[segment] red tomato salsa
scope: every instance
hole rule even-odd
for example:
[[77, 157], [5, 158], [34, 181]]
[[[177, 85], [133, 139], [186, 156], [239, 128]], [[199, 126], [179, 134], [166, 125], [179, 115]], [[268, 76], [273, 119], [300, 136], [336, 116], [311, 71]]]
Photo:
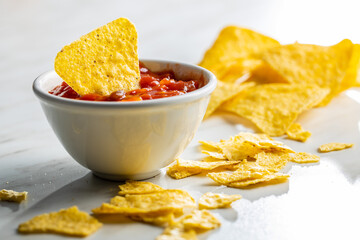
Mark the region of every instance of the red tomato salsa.
[[140, 88], [126, 92], [122, 90], [116, 91], [107, 96], [103, 96], [93, 93], [81, 96], [77, 93], [65, 82], [51, 90], [49, 93], [60, 97], [90, 101], [138, 101], [156, 99], [174, 96], [181, 95], [191, 92], [201, 87], [201, 84], [199, 80], [187, 80], [189, 81], [176, 80], [174, 74], [170, 71], [158, 73], [151, 72], [151, 71], [140, 63], [140, 71], [141, 77], [140, 84]]

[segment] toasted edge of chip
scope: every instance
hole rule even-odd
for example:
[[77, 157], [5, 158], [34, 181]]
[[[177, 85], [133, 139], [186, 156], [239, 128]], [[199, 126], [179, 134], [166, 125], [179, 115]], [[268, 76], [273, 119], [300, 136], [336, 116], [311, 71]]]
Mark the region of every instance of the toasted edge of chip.
[[226, 186], [236, 188], [245, 188], [250, 187], [253, 185], [261, 183], [273, 184], [280, 183], [286, 181], [289, 177], [289, 175], [285, 174], [277, 173], [273, 173], [275, 174], [265, 175], [264, 177], [255, 179], [251, 179], [246, 181], [232, 182], [226, 185]]
[[4, 201], [15, 202], [19, 203], [27, 199], [27, 196], [28, 192], [18, 192], [11, 190], [2, 189], [1, 191], [0, 189], [0, 201]]
[[97, 219], [91, 216], [87, 213], [79, 210], [76, 206], [74, 206], [67, 209], [61, 209], [61, 211], [42, 214], [35, 217], [26, 222], [19, 225], [18, 230], [21, 233], [54, 233], [72, 236], [85, 237], [93, 233], [99, 229], [103, 225]]
[[318, 150], [320, 151], [318, 152], [324, 153], [333, 151], [337, 151], [353, 147], [354, 144], [348, 143], [328, 143], [320, 146]]

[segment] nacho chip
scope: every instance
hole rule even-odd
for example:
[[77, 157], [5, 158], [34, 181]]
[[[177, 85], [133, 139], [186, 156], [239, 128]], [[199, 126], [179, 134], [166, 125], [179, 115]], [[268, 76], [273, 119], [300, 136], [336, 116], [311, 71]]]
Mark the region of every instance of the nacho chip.
[[318, 150], [322, 153], [341, 150], [348, 148], [350, 148], [355, 144], [343, 143], [327, 143], [329, 144], [324, 144], [320, 146]]
[[173, 178], [178, 179], [184, 178], [189, 176], [198, 174], [203, 172], [207, 172], [219, 169], [219, 168], [230, 169], [232, 165], [235, 165], [239, 163], [238, 161], [210, 161], [212, 162], [206, 161], [198, 161], [188, 160], [176, 159], [176, 163], [171, 166], [167, 168], [167, 174]]
[[[247, 158], [252, 158], [258, 153], [264, 150], [269, 150], [285, 152], [295, 152], [286, 146], [282, 143], [274, 140], [268, 136], [264, 134], [256, 134], [244, 132], [240, 132], [239, 134], [227, 140], [222, 140], [218, 143], [200, 141], [206, 147], [211, 147], [215, 149], [219, 153], [219, 157], [224, 156], [231, 161], [240, 161]], [[214, 153], [213, 156], [217, 156]]]
[[197, 232], [201, 232], [213, 229], [220, 227], [221, 224], [219, 220], [207, 210], [193, 210], [191, 213], [186, 215], [181, 218], [179, 222], [183, 225], [185, 230], [194, 230]]
[[250, 162], [246, 163], [240, 164], [239, 168], [234, 172], [232, 173], [223, 172], [215, 173], [210, 173], [206, 175], [219, 184], [223, 185], [227, 185], [232, 182], [246, 181], [252, 179], [258, 179], [262, 178], [266, 175], [272, 174], [270, 173], [272, 172], [265, 168], [258, 165], [257, 163], [253, 162]]
[[301, 125], [297, 123], [292, 123], [288, 129], [287, 128], [286, 134], [287, 134], [289, 139], [295, 140], [299, 141], [304, 142], [311, 136], [311, 132], [304, 130]]
[[245, 89], [254, 85], [253, 83], [250, 83], [239, 85], [238, 84], [226, 83], [218, 81], [217, 86], [213, 93], [212, 92], [211, 97], [205, 114], [204, 119], [208, 117], [224, 102], [230, 99]]
[[201, 197], [198, 202], [199, 206], [199, 209], [210, 209], [223, 208], [227, 208], [231, 206], [231, 203], [240, 199], [241, 199], [241, 195], [236, 194], [234, 195], [219, 194], [208, 192], [201, 196]]
[[27, 199], [27, 192], [18, 192], [11, 190], [2, 189], [0, 192], [0, 201], [4, 201], [15, 202], [19, 203]]
[[150, 182], [146, 182], [134, 181], [128, 180], [130, 181], [126, 181], [126, 183], [122, 185], [119, 185], [120, 190], [118, 193], [119, 195], [134, 194], [143, 194], [157, 192], [164, 190], [163, 188], [157, 185]]
[[320, 157], [313, 154], [308, 153], [304, 152], [297, 152], [299, 153], [290, 154], [291, 156], [291, 161], [297, 163], [310, 163], [319, 162], [320, 158]]
[[186, 230], [181, 226], [169, 226], [171, 227], [167, 227], [161, 235], [156, 238], [156, 240], [196, 240], [198, 239], [195, 231], [193, 230]]
[[78, 40], [64, 47], [57, 55], [55, 61], [55, 71], [64, 81], [80, 95], [84, 95], [90, 93], [96, 93], [102, 95], [108, 95], [117, 90], [123, 90], [127, 91], [139, 88], [140, 75], [139, 66], [139, 61], [137, 51], [137, 33], [134, 25], [127, 18], [119, 18], [83, 36]]
[[270, 184], [279, 183], [286, 181], [289, 177], [289, 175], [278, 173], [273, 173], [275, 174], [265, 175], [265, 176], [261, 178], [251, 179], [245, 181], [233, 182], [227, 184], [226, 186], [236, 188], [245, 188], [255, 184], [262, 183], [266, 183]]
[[238, 59], [236, 60], [223, 71], [221, 75], [218, 79], [223, 82], [240, 84], [247, 81], [252, 77], [253, 73], [257, 68], [263, 64], [263, 61], [259, 59], [253, 58], [241, 58], [243, 59]]
[[302, 112], [316, 105], [328, 94], [329, 90], [317, 87], [316, 85], [292, 84], [286, 84], [275, 83], [271, 84], [265, 84], [256, 86], [251, 88], [222, 105], [225, 110], [235, 113], [252, 121], [263, 132], [272, 136], [279, 136], [283, 134]]
[[298, 43], [276, 47], [265, 51], [263, 55], [263, 60], [272, 68], [284, 77], [289, 83], [302, 84], [316, 84], [317, 86], [330, 89], [329, 94], [323, 100], [320, 105], [324, 106], [345, 87], [342, 83], [345, 76], [347, 77], [346, 82], [354, 82], [356, 77], [350, 70], [359, 64], [360, 58], [353, 52], [354, 46], [350, 40], [346, 39], [335, 45], [328, 47]]
[[247, 59], [265, 50], [266, 49], [280, 45], [277, 41], [271, 38], [251, 30], [234, 26], [228, 26], [223, 29], [220, 33], [218, 37], [213, 45], [205, 54], [203, 60], [198, 64], [201, 66], [211, 71], [220, 79], [221, 79], [223, 73], [232, 65], [239, 59]]
[[202, 150], [201, 153], [205, 154], [213, 158], [221, 160], [227, 160], [226, 156], [223, 153], [219, 152], [210, 151]]
[[284, 168], [288, 161], [290, 161], [290, 157], [289, 157], [288, 153], [280, 152], [261, 152], [256, 155], [255, 154], [256, 164], [263, 168], [271, 172], [277, 172], [283, 168]]
[[169, 226], [173, 224], [174, 222], [174, 213], [167, 213], [163, 215], [156, 214], [154, 215], [145, 214], [147, 215], [140, 215], [142, 214], [137, 215], [133, 215], [129, 216], [131, 220], [138, 221], [153, 224], [159, 226]]
[[67, 209], [63, 209], [58, 212], [54, 212], [37, 216], [33, 218], [26, 222], [19, 225], [18, 230], [21, 233], [54, 233], [73, 236], [81, 237], [85, 237], [93, 233], [99, 229], [102, 225], [98, 220], [92, 217], [86, 212], [79, 211], [77, 207], [73, 205], [73, 207]]
[[139, 195], [125, 195], [125, 197], [117, 196], [111, 199], [110, 203], [104, 203], [99, 207], [92, 210], [93, 213], [98, 214], [122, 214], [128, 216], [137, 216], [139, 215], [146, 216], [146, 214], [152, 216], [156, 214], [162, 215], [168, 213], [177, 213], [182, 212], [183, 208], [190, 207], [188, 208], [195, 207], [195, 202], [193, 198], [185, 191], [177, 189], [171, 190], [164, 190], [160, 192], [151, 193]]

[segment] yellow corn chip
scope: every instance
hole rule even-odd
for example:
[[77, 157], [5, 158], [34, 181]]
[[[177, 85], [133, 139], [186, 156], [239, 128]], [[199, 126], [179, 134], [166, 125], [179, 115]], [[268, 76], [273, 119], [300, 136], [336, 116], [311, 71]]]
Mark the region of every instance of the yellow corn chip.
[[202, 150], [201, 153], [205, 154], [213, 158], [221, 160], [227, 160], [226, 156], [223, 153], [211, 151]]
[[274, 136], [278, 136], [284, 134], [289, 127], [302, 112], [316, 105], [328, 94], [329, 90], [317, 87], [316, 85], [292, 84], [287, 84], [273, 83], [260, 85], [250, 88], [246, 91], [232, 99], [223, 105], [224, 109], [235, 113], [250, 120], [255, 123], [257, 127], [265, 133]]
[[129, 216], [130, 218], [131, 219], [135, 221], [139, 221], [147, 223], [150, 223], [159, 226], [169, 226], [173, 224], [174, 222], [174, 213], [167, 213], [163, 215], [154, 214], [156, 215], [150, 215], [148, 214], [144, 215], [140, 214], [138, 215], [133, 215]]
[[18, 202], [18, 203], [27, 199], [27, 192], [18, 192], [11, 190], [2, 189], [0, 192], [0, 201]]
[[239, 84], [248, 80], [252, 77], [254, 70], [256, 69], [263, 64], [263, 61], [259, 59], [251, 58], [241, 58], [243, 59], [238, 59], [235, 61], [230, 65], [222, 71], [221, 76], [217, 76], [219, 77], [217, 78], [223, 82], [234, 83]]
[[266, 175], [272, 174], [271, 173], [271, 172], [265, 168], [260, 166], [256, 163], [252, 162], [246, 162], [242, 164], [241, 163], [238, 169], [234, 172], [230, 174], [230, 173], [223, 172], [215, 173], [210, 173], [206, 175], [219, 184], [226, 185], [227, 185], [232, 182], [245, 181], [252, 179], [257, 179], [262, 178]]
[[342, 150], [347, 148], [351, 148], [354, 144], [344, 143], [327, 143], [329, 144], [324, 144], [319, 147], [319, 152], [323, 152], [321, 153], [328, 152]]
[[200, 232], [209, 230], [214, 229], [220, 227], [221, 224], [219, 220], [207, 210], [193, 210], [191, 213], [186, 215], [181, 218], [179, 222], [183, 225], [185, 230], [195, 230], [196, 232]]
[[234, 61], [245, 58], [246, 59], [260, 53], [266, 49], [276, 46], [280, 45], [277, 41], [271, 38], [248, 29], [242, 28], [235, 26], [228, 26], [223, 29], [220, 33], [217, 39], [213, 45], [205, 54], [203, 59], [199, 65], [211, 71], [220, 79], [222, 74], [227, 70], [229, 66], [233, 65]]
[[137, 51], [137, 33], [134, 25], [128, 19], [120, 18], [83, 36], [78, 40], [64, 47], [57, 55], [55, 61], [55, 70], [60, 77], [67, 83], [78, 93], [82, 95], [90, 93], [96, 93], [102, 95], [108, 95], [115, 91], [122, 89], [126, 91], [138, 88], [140, 79], [139, 62]]
[[289, 175], [278, 173], [273, 173], [275, 174], [265, 175], [265, 176], [261, 178], [251, 179], [245, 181], [233, 182], [227, 184], [226, 186], [236, 188], [245, 188], [251, 185], [257, 184], [260, 183], [270, 183], [268, 184], [279, 183], [285, 181], [288, 179]]
[[205, 114], [204, 119], [208, 117], [224, 102], [230, 99], [245, 89], [254, 85], [253, 83], [250, 83], [239, 85], [238, 84], [226, 83], [218, 81], [217, 86], [213, 93], [212, 92], [211, 97]]
[[98, 220], [92, 217], [86, 212], [79, 211], [77, 207], [73, 205], [73, 207], [67, 209], [63, 209], [58, 212], [53, 212], [48, 214], [44, 214], [37, 216], [26, 222], [19, 225], [18, 230], [21, 233], [54, 233], [73, 236], [84, 237], [89, 235], [93, 233], [99, 229], [102, 225]]
[[360, 58], [356, 53], [353, 57], [354, 46], [350, 40], [346, 39], [333, 46], [327, 47], [297, 43], [293, 44], [276, 47], [265, 51], [263, 55], [263, 59], [272, 68], [284, 77], [289, 83], [308, 84], [315, 84], [320, 87], [327, 88], [331, 90], [329, 94], [319, 105], [325, 105], [346, 86], [342, 84], [345, 76], [347, 78], [346, 82], [354, 83], [356, 77], [353, 73], [352, 69], [359, 64]]
[[256, 163], [257, 164], [261, 167], [271, 172], [277, 172], [283, 168], [287, 163], [287, 162], [291, 160], [288, 153], [280, 152], [261, 152], [255, 155]]
[[221, 156], [225, 156], [227, 160], [234, 161], [240, 161], [250, 157], [254, 157], [258, 153], [264, 150], [271, 150], [285, 152], [294, 152], [290, 148], [264, 134], [256, 134], [250, 133], [242, 132], [237, 135], [227, 140], [221, 140], [219, 143], [207, 142], [202, 141], [201, 143], [206, 147], [210, 146], [217, 150], [218, 154], [213, 154], [214, 158], [217, 155]]
[[287, 134], [289, 139], [295, 140], [299, 141], [304, 142], [311, 136], [311, 132], [307, 131], [304, 130], [301, 125], [297, 123], [292, 123], [288, 129], [287, 128], [286, 134]]
[[319, 162], [320, 158], [320, 157], [309, 153], [303, 152], [297, 152], [299, 153], [292, 154], [292, 153], [290, 154], [291, 158], [291, 161], [297, 163], [310, 163]]
[[150, 182], [145, 182], [133, 181], [129, 180], [124, 184], [119, 186], [120, 190], [118, 193], [119, 195], [134, 194], [143, 194], [156, 192], [164, 190], [163, 188], [157, 185]]
[[193, 198], [185, 191], [177, 189], [171, 190], [164, 190], [160, 192], [151, 193], [139, 195], [125, 195], [125, 197], [117, 196], [111, 199], [110, 204], [104, 203], [99, 207], [92, 210], [94, 214], [121, 214], [131, 216], [142, 214], [144, 217], [146, 213], [152, 216], [157, 213], [160, 215], [173, 212], [182, 212], [183, 208], [188, 207], [195, 207], [195, 202]]
[[156, 238], [156, 240], [196, 240], [198, 239], [195, 231], [193, 230], [186, 230], [181, 226], [169, 226], [171, 227], [167, 227], [161, 235]]
[[203, 172], [207, 172], [218, 169], [224, 167], [226, 170], [226, 168], [239, 163], [238, 161], [210, 161], [212, 162], [206, 161], [199, 161], [185, 160], [177, 159], [175, 164], [174, 164], [167, 169], [167, 174], [173, 178], [178, 179], [184, 178], [193, 175], [198, 174]]
[[241, 195], [236, 194], [234, 195], [219, 194], [208, 192], [201, 196], [201, 197], [198, 202], [199, 206], [199, 209], [210, 209], [223, 208], [227, 208], [231, 206], [231, 203], [240, 199], [241, 199]]

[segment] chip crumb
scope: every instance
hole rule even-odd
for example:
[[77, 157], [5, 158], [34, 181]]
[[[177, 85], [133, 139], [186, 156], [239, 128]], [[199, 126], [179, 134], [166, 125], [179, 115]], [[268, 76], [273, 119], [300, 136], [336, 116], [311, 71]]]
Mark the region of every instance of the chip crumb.
[[287, 129], [286, 133], [289, 139], [295, 140], [297, 141], [304, 142], [311, 136], [311, 132], [304, 130], [300, 124], [298, 123], [294, 123]]
[[23, 192], [18, 192], [11, 190], [2, 189], [0, 192], [0, 201], [16, 202], [19, 203], [27, 199], [27, 195], [29, 193], [25, 191]]
[[203, 195], [200, 198], [198, 202], [199, 206], [199, 209], [207, 209], [226, 208], [231, 207], [231, 203], [240, 199], [241, 199], [241, 195], [236, 194], [232, 195], [214, 193], [210, 192], [208, 192]]
[[348, 143], [327, 143], [329, 144], [324, 144], [319, 147], [319, 152], [324, 153], [333, 151], [337, 151], [353, 147], [354, 144]]
[[62, 209], [58, 212], [53, 212], [39, 215], [19, 225], [18, 230], [21, 233], [53, 233], [72, 236], [81, 237], [85, 237], [93, 233], [99, 229], [102, 225], [99, 221], [85, 212], [80, 211], [76, 206], [74, 206], [67, 209]]

